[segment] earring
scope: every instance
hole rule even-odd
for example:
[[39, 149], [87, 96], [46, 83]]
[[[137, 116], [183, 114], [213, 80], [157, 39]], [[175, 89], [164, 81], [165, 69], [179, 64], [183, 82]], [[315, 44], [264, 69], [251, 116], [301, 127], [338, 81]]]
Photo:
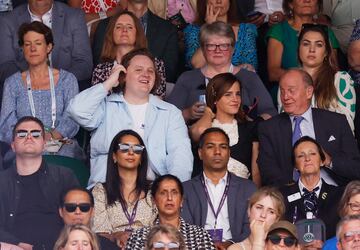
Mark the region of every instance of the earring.
[[115, 160], [114, 158], [114, 164], [118, 163], [117, 162], [116, 158]]

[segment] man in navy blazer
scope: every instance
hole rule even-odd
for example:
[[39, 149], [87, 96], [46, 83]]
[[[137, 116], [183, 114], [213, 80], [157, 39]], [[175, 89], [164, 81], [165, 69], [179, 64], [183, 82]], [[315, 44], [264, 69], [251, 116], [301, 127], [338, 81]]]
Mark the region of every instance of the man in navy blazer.
[[54, 39], [54, 47], [51, 53], [51, 62], [53, 67], [66, 70], [74, 74], [79, 82], [91, 78], [92, 68], [92, 57], [89, 39], [83, 11], [79, 9], [72, 8], [63, 3], [51, 0], [44, 0], [40, 1], [32, 0], [28, 0], [28, 4], [22, 4], [7, 14], [0, 17], [0, 76], [1, 94], [2, 92], [2, 86], [5, 79], [17, 71], [25, 71], [28, 67], [21, 48], [18, 43], [18, 28], [22, 23], [34, 21], [35, 18], [43, 21], [46, 25], [50, 25]]
[[[191, 224], [199, 225], [210, 231], [210, 235], [218, 235], [219, 230], [222, 230], [222, 242], [217, 242], [214, 240], [216, 246], [227, 248], [233, 241], [238, 242], [247, 238], [250, 232], [247, 212], [248, 206], [248, 198], [255, 192], [256, 188], [251, 181], [238, 177], [227, 171], [227, 165], [230, 157], [229, 138], [225, 132], [219, 128], [208, 128], [200, 137], [198, 154], [203, 163], [203, 172], [198, 176], [190, 180], [183, 183], [184, 187], [184, 199], [182, 213], [184, 220]], [[217, 217], [215, 213], [219, 213]]]
[[279, 186], [293, 182], [293, 171], [294, 167], [291, 160], [292, 140], [293, 131], [295, 126], [294, 117], [301, 116], [304, 118], [300, 124], [302, 136], [306, 135], [316, 139], [324, 150], [326, 155], [325, 166], [322, 175], [328, 181], [332, 179], [337, 185], [345, 185], [351, 180], [360, 179], [360, 156], [355, 139], [344, 115], [320, 109], [311, 108], [311, 101], [314, 91], [312, 78], [309, 74], [300, 69], [293, 69], [286, 72], [280, 80], [280, 94], [285, 112], [259, 124], [259, 141], [260, 147], [258, 161], [263, 185], [274, 185]]

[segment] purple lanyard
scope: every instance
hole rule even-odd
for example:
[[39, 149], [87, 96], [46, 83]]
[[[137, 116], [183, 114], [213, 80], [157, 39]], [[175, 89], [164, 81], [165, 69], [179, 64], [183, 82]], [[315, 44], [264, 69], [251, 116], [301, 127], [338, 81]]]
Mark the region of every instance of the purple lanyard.
[[214, 229], [216, 229], [217, 221], [218, 216], [223, 206], [229, 190], [230, 177], [231, 177], [229, 173], [228, 173], [225, 190], [222, 196], [218, 207], [216, 213], [213, 205], [209, 195], [208, 189], [207, 189], [203, 175], [201, 175], [201, 180], [206, 196], [207, 201], [213, 213], [215, 218], [215, 222]]
[[130, 229], [131, 227], [134, 222], [135, 216], [136, 216], [137, 208], [139, 201], [139, 199], [138, 199], [135, 204], [133, 209], [131, 215], [129, 213], [123, 202], [120, 202], [122, 209], [129, 223]]

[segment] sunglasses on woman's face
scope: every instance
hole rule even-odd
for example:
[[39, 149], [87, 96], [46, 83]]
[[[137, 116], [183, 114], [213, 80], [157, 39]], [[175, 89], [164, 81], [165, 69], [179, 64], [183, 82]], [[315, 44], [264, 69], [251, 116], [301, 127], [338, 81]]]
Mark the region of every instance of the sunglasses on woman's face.
[[270, 235], [266, 238], [269, 240], [275, 245], [281, 244], [280, 243], [283, 239], [285, 246], [290, 247], [294, 245], [297, 241], [293, 236], [281, 237], [280, 235], [276, 235]]
[[135, 144], [136, 145], [132, 145], [124, 143], [119, 143], [118, 146], [118, 150], [123, 153], [125, 153], [129, 152], [130, 148], [133, 152], [133, 153], [137, 154], [141, 154], [143, 151], [145, 147], [141, 145]]
[[152, 248], [156, 249], [157, 250], [163, 250], [167, 249], [172, 250], [179, 250], [180, 244], [178, 242], [174, 242], [166, 243], [159, 241], [160, 242], [155, 242], [152, 244]]
[[64, 207], [67, 212], [71, 213], [75, 212], [76, 208], [79, 207], [80, 211], [85, 213], [89, 211], [91, 207], [91, 204], [89, 203], [78, 203], [80, 204], [72, 203], [64, 203]]

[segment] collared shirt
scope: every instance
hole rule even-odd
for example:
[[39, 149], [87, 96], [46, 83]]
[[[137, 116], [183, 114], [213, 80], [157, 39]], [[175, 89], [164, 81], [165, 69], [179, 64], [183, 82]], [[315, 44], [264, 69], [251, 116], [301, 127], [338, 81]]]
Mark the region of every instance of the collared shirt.
[[149, 13], [147, 10], [141, 18], [140, 16], [140, 21], [144, 30], [145, 35], [147, 31], [148, 19]]
[[[301, 134], [303, 136], [308, 136], [316, 140], [315, 135], [313, 122], [312, 113], [311, 105], [306, 112], [301, 115], [304, 118], [300, 124]], [[292, 125], [292, 132], [294, 129], [295, 124], [294, 120], [294, 117], [296, 116], [291, 115], [290, 118]]]
[[[319, 197], [322, 185], [322, 179], [320, 178], [318, 182], [315, 186], [314, 189], [318, 187], [320, 188], [315, 192], [317, 197]], [[303, 188], [304, 190], [304, 188], [307, 189], [305, 186], [301, 181], [301, 179], [299, 179], [298, 184], [301, 196], [305, 195], [304, 194]], [[313, 190], [307, 190], [311, 192]]]
[[254, 10], [257, 11], [258, 11], [267, 15], [271, 15], [273, 12], [278, 11], [283, 11], [282, 6], [282, 0], [255, 0], [255, 5]]
[[191, 23], [194, 21], [195, 17], [195, 13], [190, 3], [190, 1], [186, 0], [168, 0], [167, 11], [167, 18], [171, 17], [181, 12], [182, 15], [186, 21], [186, 22]]
[[[228, 171], [220, 180], [218, 184], [215, 184], [203, 173], [205, 184], [207, 188], [209, 195], [211, 201], [216, 212], [219, 206], [223, 193], [224, 193], [228, 176]], [[228, 209], [227, 201], [228, 197], [226, 197], [223, 205], [220, 211], [218, 216], [216, 225], [216, 229], [223, 229], [223, 241], [227, 240], [232, 239], [230, 228]], [[214, 229], [215, 223], [215, 216], [208, 201], [207, 215], [205, 224], [204, 228], [207, 230]]]
[[52, 16], [53, 4], [51, 8], [51, 9], [40, 17], [31, 12], [29, 5], [28, 6], [28, 11], [30, 15], [31, 19], [31, 22], [36, 21], [42, 22], [43, 23], [51, 29], [52, 27]]
[[4, 12], [11, 11], [13, 9], [12, 2], [11, 0], [0, 0], [0, 12]]

